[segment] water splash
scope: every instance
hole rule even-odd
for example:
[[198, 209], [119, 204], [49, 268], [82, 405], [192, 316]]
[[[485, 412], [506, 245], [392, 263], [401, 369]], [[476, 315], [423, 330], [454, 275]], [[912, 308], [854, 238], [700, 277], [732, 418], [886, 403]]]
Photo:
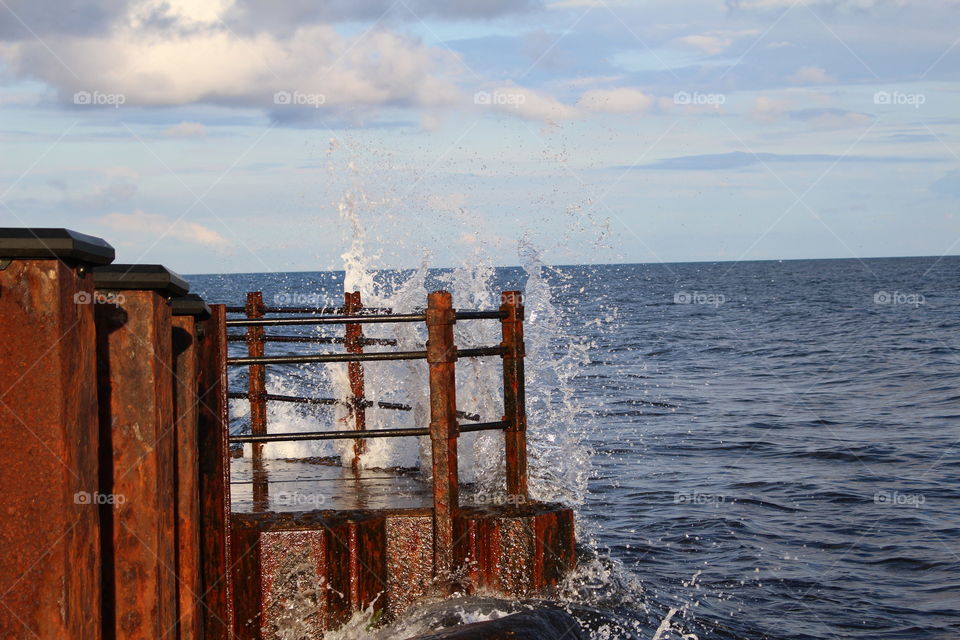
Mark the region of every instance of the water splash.
[[[595, 429], [596, 417], [575, 390], [574, 379], [590, 363], [597, 341], [575, 336], [567, 306], [577, 302], [557, 298], [568, 276], [547, 264], [532, 237], [523, 237], [515, 251], [523, 272], [506, 287], [520, 287], [524, 291], [529, 469], [531, 498], [575, 506], [586, 501], [593, 452], [587, 443]], [[344, 291], [360, 291], [365, 306], [390, 308], [401, 314], [423, 309], [428, 291], [442, 287], [452, 292], [456, 308], [494, 309], [499, 305], [503, 272], [495, 268], [487, 246], [476, 238], [476, 227], [459, 266], [443, 270], [431, 269], [432, 256], [426, 250], [415, 269], [392, 270], [365, 231], [392, 202], [368, 197], [358, 179], [337, 203], [347, 249], [342, 255]], [[659, 640], [675, 639], [677, 613], [649, 610], [640, 583], [629, 570], [598, 553], [591, 533], [596, 526], [577, 516], [578, 538], [587, 541], [581, 551], [579, 565], [559, 589], [556, 600], [583, 623], [593, 638], [651, 638], [649, 631], [663, 625]], [[427, 369], [422, 361], [376, 362], [364, 367], [367, 400], [408, 403], [413, 411], [402, 413], [372, 407], [367, 410], [367, 429], [426, 425], [429, 421]], [[496, 433], [468, 433], [460, 436], [460, 474], [466, 496], [503, 493], [505, 481], [503, 437]], [[457, 365], [458, 407], [490, 421], [502, 416], [502, 373], [498, 359], [463, 359]], [[430, 626], [459, 607], [459, 624], [500, 616], [539, 605], [472, 597], [456, 603], [434, 604], [443, 615], [419, 618], [413, 613], [374, 637], [399, 637], [396, 630], [424, 632], [438, 627]], [[360, 461], [362, 468], [418, 467], [424, 476], [430, 475], [430, 446], [428, 438], [370, 438]], [[351, 394], [346, 364], [332, 364], [320, 369], [302, 370], [296, 381], [270, 377], [268, 391], [313, 396], [329, 394], [344, 400]], [[343, 441], [270, 445], [268, 456], [285, 457], [337, 454], [345, 466], [352, 464], [353, 442]], [[363, 326], [366, 337], [394, 338], [398, 345], [387, 350], [422, 350], [426, 331], [419, 322]], [[492, 321], [463, 321], [455, 326], [455, 342], [461, 348], [498, 344], [499, 324]], [[270, 431], [328, 430], [332, 427], [288, 407], [270, 405]], [[370, 612], [360, 612], [335, 638], [369, 637]], [[616, 309], [601, 308], [577, 315], [599, 331], [616, 321]], [[350, 414], [344, 405], [330, 411], [337, 429], [350, 429]], [[450, 220], [469, 222], [470, 217], [459, 207]]]

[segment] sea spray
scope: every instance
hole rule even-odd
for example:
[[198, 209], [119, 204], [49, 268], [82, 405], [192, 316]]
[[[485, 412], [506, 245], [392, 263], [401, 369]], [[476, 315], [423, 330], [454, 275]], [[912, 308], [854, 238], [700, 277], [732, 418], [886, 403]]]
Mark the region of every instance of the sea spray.
[[[406, 313], [424, 309], [428, 291], [442, 287], [452, 292], [456, 308], [493, 309], [499, 307], [501, 290], [518, 288], [524, 291], [529, 469], [531, 498], [575, 506], [586, 500], [592, 453], [587, 441], [596, 433], [596, 416], [575, 391], [574, 379], [589, 366], [597, 337], [578, 338], [570, 325], [571, 308], [583, 296], [557, 295], [568, 285], [564, 271], [547, 265], [533, 240], [525, 236], [516, 249], [522, 271], [503, 271], [494, 267], [483, 242], [469, 242], [456, 269], [429, 269], [433, 258], [425, 251], [417, 269], [392, 270], [382, 263], [382, 252], [371, 250], [363, 221], [375, 220], [385, 201], [368, 198], [360, 185], [355, 185], [342, 196], [338, 207], [348, 248], [342, 255], [344, 291], [360, 291], [364, 305]], [[643, 637], [639, 630], [655, 628], [660, 616], [645, 609], [641, 586], [632, 573], [595, 550], [591, 532], [596, 526], [577, 517], [581, 542], [580, 564], [559, 589], [558, 601], [587, 623], [595, 638]], [[426, 425], [429, 421], [428, 369], [422, 361], [365, 363], [366, 399], [410, 404], [410, 413], [371, 408], [367, 409], [367, 429]], [[464, 501], [504, 492], [504, 455], [502, 435], [494, 432], [462, 435], [459, 448]], [[502, 415], [502, 368], [498, 358], [462, 359], [457, 364], [458, 408], [494, 421]], [[272, 374], [268, 379], [268, 392], [315, 396], [331, 395], [346, 401], [350, 393], [346, 364], [299, 367], [294, 382]], [[429, 480], [430, 450], [428, 438], [370, 438], [360, 464], [366, 468], [414, 467]], [[351, 417], [345, 405], [337, 406], [321, 419], [279, 404], [270, 408], [270, 431], [351, 429]], [[421, 323], [364, 324], [365, 336], [397, 339], [396, 347], [374, 347], [369, 350], [422, 350], [426, 335]], [[335, 452], [347, 467], [352, 461], [352, 440], [269, 446], [268, 456], [297, 457]], [[454, 339], [461, 348], [499, 344], [499, 323], [490, 319], [458, 322]], [[485, 600], [481, 607], [473, 596], [460, 602], [464, 622], [503, 615], [516, 610], [517, 602]], [[603, 333], [616, 320], [616, 308], [579, 308], [578, 318]], [[367, 630], [361, 614], [346, 637], [363, 637]], [[342, 290], [317, 292], [336, 305], [342, 300]], [[626, 607], [631, 610], [599, 617], [593, 610], [617, 611]]]

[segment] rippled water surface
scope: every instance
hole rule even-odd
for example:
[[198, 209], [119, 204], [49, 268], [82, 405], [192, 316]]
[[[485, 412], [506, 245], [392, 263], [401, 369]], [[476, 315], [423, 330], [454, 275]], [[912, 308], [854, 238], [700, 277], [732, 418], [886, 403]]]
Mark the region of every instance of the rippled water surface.
[[[543, 271], [565, 332], [550, 345], [558, 359], [588, 341], [588, 356], [564, 382], [577, 400], [578, 443], [591, 448], [589, 489], [577, 498], [584, 567], [566, 594], [566, 605], [600, 637], [686, 638], [789, 639], [861, 638], [946, 639], [960, 636], [960, 258], [894, 259], [559, 267]], [[196, 276], [190, 280], [210, 301], [240, 304], [245, 289], [263, 289], [268, 296], [288, 290], [342, 290], [342, 273]], [[494, 277], [494, 288], [523, 287], [528, 275], [519, 269], [500, 269]], [[549, 428], [532, 427], [531, 449], [551, 447]], [[528, 324], [528, 342], [538, 323], [534, 317]], [[530, 384], [554, 385], [547, 375]], [[559, 402], [546, 393], [541, 402]]]

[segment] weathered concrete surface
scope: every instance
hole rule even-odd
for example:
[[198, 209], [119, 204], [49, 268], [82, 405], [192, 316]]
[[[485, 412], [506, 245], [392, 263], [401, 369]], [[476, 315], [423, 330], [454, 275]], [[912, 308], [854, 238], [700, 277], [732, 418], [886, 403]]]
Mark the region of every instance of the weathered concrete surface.
[[241, 640], [308, 639], [320, 637], [323, 631], [336, 628], [348, 620], [352, 613], [383, 602], [386, 589], [385, 536], [383, 515], [366, 512], [304, 512], [279, 514], [267, 513], [234, 515], [232, 525], [233, 580], [236, 614], [235, 637]]
[[[237, 638], [278, 638], [280, 628], [292, 638], [310, 638], [344, 623], [352, 613], [373, 605], [385, 621], [400, 617], [409, 607], [425, 597], [442, 596], [443, 581], [438, 583], [433, 570], [433, 514], [430, 508], [380, 510], [235, 513], [232, 518], [233, 578], [236, 592]], [[530, 504], [521, 506], [464, 507], [457, 522], [456, 555], [457, 577], [462, 587], [514, 598], [546, 594], [575, 564], [572, 511], [556, 505]]]
[[581, 640], [587, 638], [578, 622], [569, 614], [559, 609], [542, 609], [513, 614], [496, 620], [471, 624], [435, 633], [417, 636], [407, 640], [546, 640], [550, 639]]
[[510, 505], [490, 507], [462, 507], [457, 523], [456, 536], [457, 566], [467, 566], [468, 589], [485, 588], [514, 597], [522, 597], [539, 593], [555, 585], [575, 564], [575, 542], [572, 510], [553, 504], [530, 503], [518, 506]]
[[23, 638], [93, 640], [100, 638], [100, 565], [97, 462], [98, 432], [95, 346], [92, 278], [56, 259], [15, 260], [0, 272], [0, 320], [3, 330], [0, 353], [0, 486], [4, 491], [0, 527], [0, 589], [4, 606], [0, 606], [0, 639]]
[[388, 619], [397, 619], [413, 604], [428, 593], [433, 585], [433, 518], [429, 509], [396, 511], [389, 513], [385, 518], [386, 534], [386, 576], [387, 584], [386, 613]]

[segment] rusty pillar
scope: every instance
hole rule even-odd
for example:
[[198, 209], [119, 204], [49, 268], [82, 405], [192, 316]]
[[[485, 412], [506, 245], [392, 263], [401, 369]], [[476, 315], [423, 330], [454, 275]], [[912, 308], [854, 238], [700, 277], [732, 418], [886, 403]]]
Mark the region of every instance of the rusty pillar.
[[199, 408], [198, 417], [198, 456], [200, 488], [200, 526], [203, 633], [204, 640], [226, 640], [231, 638], [234, 617], [232, 576], [230, 572], [231, 558], [230, 516], [231, 512], [229, 434], [228, 428], [229, 410], [227, 392], [227, 367], [226, 312], [224, 304], [210, 305], [211, 317], [199, 323], [200, 339], [200, 371], [198, 387]]
[[112, 262], [115, 250], [102, 240], [64, 229], [0, 229], [0, 315], [3, 331], [0, 347], [0, 482], [3, 489], [4, 518], [0, 519], [0, 590], [0, 638], [95, 640], [101, 637], [100, 598], [100, 561], [98, 511], [98, 435], [93, 282], [87, 267]]
[[524, 363], [525, 353], [523, 331], [524, 308], [521, 291], [507, 291], [502, 293], [500, 309], [502, 316], [503, 377], [504, 419], [509, 425], [505, 432], [507, 493], [513, 496], [519, 496], [526, 500], [528, 496], [526, 426]]
[[[350, 407], [355, 429], [363, 432], [366, 428], [364, 376], [363, 364], [359, 362], [351, 362], [347, 365], [351, 393]], [[348, 353], [358, 354], [363, 352], [363, 336], [362, 325], [357, 323], [347, 323], [345, 327], [345, 345]], [[345, 292], [344, 314], [349, 315], [358, 315], [363, 308], [360, 293], [360, 292]], [[354, 442], [354, 453], [352, 463], [354, 470], [359, 467], [360, 456], [365, 452], [365, 440], [357, 438]]]
[[198, 418], [199, 350], [199, 323], [210, 317], [210, 309], [200, 297], [193, 293], [171, 300], [172, 309], [174, 373], [174, 388], [176, 495], [176, 536], [175, 541], [177, 574], [178, 640], [199, 640], [202, 636], [200, 557], [200, 508], [197, 422]]
[[[264, 436], [267, 432], [266, 373], [265, 365], [249, 365], [249, 395], [251, 434]], [[251, 455], [253, 471], [253, 497], [255, 508], [265, 510], [268, 503], [268, 484], [263, 463], [263, 443], [251, 443]], [[263, 327], [252, 326], [247, 328], [246, 341], [249, 357], [262, 357], [265, 353], [265, 331]], [[261, 292], [248, 292], [245, 310], [247, 318], [263, 318], [265, 309]]]
[[108, 498], [101, 503], [103, 570], [103, 636], [120, 640], [167, 636], [177, 625], [175, 532], [175, 480], [174, 453], [176, 438], [173, 402], [173, 377], [171, 307], [168, 296], [184, 295], [189, 287], [180, 277], [158, 265], [109, 265], [93, 269], [97, 298], [95, 309], [100, 426], [100, 491]]
[[436, 291], [429, 294], [426, 321], [428, 331], [427, 356], [429, 367], [430, 401], [431, 410], [430, 433], [432, 453], [434, 507], [434, 575], [448, 580], [453, 570], [454, 521], [459, 512], [458, 469], [457, 457], [458, 425], [456, 415], [455, 363], [457, 358], [453, 335], [455, 317], [451, 294], [445, 291]]

